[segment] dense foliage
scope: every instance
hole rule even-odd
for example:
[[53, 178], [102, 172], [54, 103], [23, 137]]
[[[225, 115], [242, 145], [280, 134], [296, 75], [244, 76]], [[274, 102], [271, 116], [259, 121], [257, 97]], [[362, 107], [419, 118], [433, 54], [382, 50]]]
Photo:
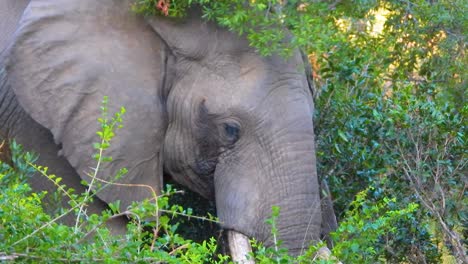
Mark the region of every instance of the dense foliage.
[[[466, 118], [468, 111], [466, 100], [467, 75], [466, 38], [468, 27], [468, 3], [463, 0], [417, 1], [395, 0], [314, 1], [244, 0], [227, 1], [193, 0], [137, 0], [134, 9], [152, 15], [162, 11], [164, 15], [181, 17], [191, 5], [201, 5], [205, 17], [248, 37], [252, 45], [265, 55], [280, 52], [285, 56], [296, 47], [301, 47], [309, 56], [315, 86], [317, 151], [320, 166], [319, 173], [330, 185], [340, 226], [334, 235], [333, 255], [345, 263], [401, 262], [420, 263], [438, 263], [455, 259], [460, 262], [466, 261], [467, 221]], [[67, 194], [76, 201], [69, 206], [77, 213], [78, 228], [59, 225], [55, 216], [46, 215], [40, 206], [41, 193], [31, 193], [24, 179], [39, 167], [32, 165], [34, 157], [21, 151], [19, 146], [12, 144], [13, 167], [3, 162], [0, 166], [0, 259], [18, 258], [25, 262], [60, 262], [64, 260], [82, 262], [105, 261], [130, 262], [161, 260], [175, 263], [186, 262], [197, 263], [223, 261], [227, 257], [217, 254], [215, 240], [197, 243], [183, 238], [177, 232], [178, 223], [170, 222], [171, 216], [189, 214], [190, 210], [168, 205], [168, 194], [158, 198], [158, 203], [143, 203], [130, 212], [108, 212], [101, 216], [83, 214], [82, 206], [93, 194]], [[124, 213], [144, 218], [160, 211], [171, 212], [144, 231], [138, 221], [131, 222], [128, 235], [115, 239], [102, 224], [114, 214]], [[317, 246], [305, 251], [303, 255], [293, 260], [280, 246], [269, 250], [255, 243], [257, 261], [265, 263], [324, 263], [316, 256]], [[100, 119], [103, 125], [102, 142], [96, 145], [97, 150], [104, 151], [108, 143], [105, 138], [111, 136], [121, 120], [117, 117], [116, 122]], [[60, 186], [62, 196], [66, 190], [58, 178], [48, 176]], [[100, 234], [93, 239], [83, 239], [91, 231]], [[98, 161], [110, 161], [99, 152]], [[274, 232], [275, 213], [269, 222]], [[44, 178], [48, 174], [41, 168]]]
[[468, 109], [466, 105], [467, 67], [466, 49], [467, 11], [465, 1], [414, 2], [385, 1], [373, 3], [369, 11], [361, 13], [350, 12], [350, 6], [338, 4], [332, 14], [338, 17], [333, 34], [319, 40], [323, 46], [312, 47], [310, 56], [315, 70], [317, 90], [316, 101], [316, 125], [321, 175], [329, 180], [338, 214], [342, 215], [349, 210], [349, 203], [357, 192], [368, 186], [374, 187], [367, 198], [371, 201], [390, 195], [398, 199], [392, 208], [402, 208], [413, 202], [420, 204], [416, 217], [400, 221], [394, 234], [383, 235], [375, 246], [384, 253], [386, 261], [419, 263], [426, 262], [439, 263], [449, 252], [461, 262], [466, 260], [467, 185], [466, 170], [466, 120]]
[[[61, 183], [61, 179], [47, 173], [47, 169], [33, 164], [37, 157], [24, 151], [21, 146], [12, 141], [11, 145], [12, 165], [0, 161], [0, 260], [24, 263], [66, 263], [70, 262], [93, 263], [226, 263], [230, 258], [219, 253], [219, 243], [214, 237], [198, 242], [185, 238], [179, 228], [181, 221], [175, 222], [170, 220], [185, 218], [195, 218], [205, 221], [216, 222], [211, 218], [193, 216], [191, 210], [169, 203], [169, 197], [179, 193], [170, 187], [155, 200], [135, 203], [124, 212], [118, 212], [116, 204], [111, 204], [109, 210], [99, 215], [86, 213], [87, 203], [93, 198], [91, 192], [76, 194]], [[344, 261], [371, 261], [379, 257], [374, 248], [375, 241], [382, 233], [395, 233], [394, 224], [401, 219], [412, 217], [417, 205], [413, 204], [401, 210], [391, 210], [388, 205], [396, 200], [384, 198], [380, 203], [373, 205], [364, 200], [366, 193], [362, 192], [353, 203], [354, 209], [349, 212], [343, 224], [336, 233], [334, 254]], [[281, 245], [281, 240], [272, 248], [266, 248], [260, 243], [252, 241], [255, 254], [250, 257], [261, 263], [335, 263], [337, 258], [316, 254], [323, 243], [304, 249], [304, 253], [297, 257], [291, 257]], [[52, 215], [44, 211], [43, 202], [46, 192], [33, 192], [27, 182], [29, 177], [45, 177], [56, 184], [58, 196], [66, 196], [70, 198], [69, 206], [62, 208]], [[106, 224], [110, 219], [126, 214], [131, 220], [126, 234], [113, 234]], [[273, 236], [277, 236], [276, 221], [280, 213], [280, 208], [274, 206], [271, 218], [267, 220]], [[97, 144], [97, 164], [105, 162], [103, 146], [111, 141], [102, 139], [101, 145]], [[76, 217], [76, 226], [68, 226], [60, 223], [66, 213]], [[110, 125], [99, 134], [111, 136]], [[147, 222], [140, 219], [155, 219]], [[34, 171], [40, 173], [33, 176]]]
[[[44, 211], [41, 204], [46, 192], [34, 193], [26, 182], [31, 173], [39, 169], [31, 163], [34, 159], [32, 155], [21, 151], [21, 147], [12, 143], [13, 157], [15, 158], [14, 167], [0, 163], [0, 261], [16, 261], [22, 263], [66, 263], [70, 262], [89, 263], [145, 263], [153, 261], [162, 261], [166, 263], [221, 263], [228, 258], [216, 254], [216, 240], [212, 239], [201, 243], [196, 243], [185, 239], [176, 234], [177, 225], [168, 225], [171, 214], [187, 213], [177, 206], [168, 206], [168, 195], [175, 192], [171, 190], [159, 198], [157, 203], [147, 201], [129, 208], [127, 212], [105, 212], [101, 215], [88, 215], [77, 208], [86, 208], [85, 200], [90, 200], [89, 194], [71, 195], [75, 198], [70, 202], [70, 208], [64, 208], [65, 212], [78, 216], [77, 225], [72, 227], [58, 223], [63, 214], [51, 216]], [[128, 225], [128, 233], [124, 236], [113, 235], [104, 223], [123, 213], [134, 219]], [[159, 211], [170, 211], [169, 216], [163, 215], [158, 219], [159, 235], [155, 237], [149, 223], [145, 224], [138, 219], [153, 217]], [[59, 195], [67, 195], [73, 193], [60, 183], [59, 179], [43, 173], [43, 176], [55, 181], [61, 190]], [[76, 202], [75, 206], [71, 205]]]
[[[95, 156], [96, 163], [90, 172], [91, 180], [86, 191], [75, 195], [74, 190], [61, 183], [61, 178], [48, 173], [48, 169], [34, 164], [36, 156], [24, 151], [14, 140], [9, 143], [11, 164], [0, 162], [0, 260], [29, 263], [44, 262], [51, 263], [74, 262], [92, 263], [96, 262], [117, 263], [151, 262], [176, 263], [225, 263], [230, 257], [220, 254], [219, 241], [212, 237], [198, 242], [185, 238], [186, 232], [179, 230], [179, 226], [184, 224], [183, 218], [193, 218], [207, 222], [217, 222], [211, 217], [201, 217], [192, 215], [192, 209], [170, 203], [170, 197], [176, 195], [177, 191], [168, 186], [163, 194], [139, 203], [134, 203], [124, 212], [119, 211], [118, 201], [114, 204], [109, 204], [110, 209], [100, 215], [87, 213], [87, 207], [97, 193], [111, 183], [99, 178], [100, 168], [104, 162], [111, 162], [113, 158], [104, 155], [117, 131], [122, 127], [124, 107], [111, 118], [107, 112], [107, 97], [104, 97], [102, 108], [102, 117], [98, 119], [102, 129], [96, 133], [101, 140], [93, 145], [96, 151]], [[370, 204], [364, 199], [367, 192], [363, 191], [352, 204], [354, 208], [348, 212], [339, 230], [333, 234], [335, 243], [334, 255], [345, 261], [373, 261], [381, 257], [373, 245], [381, 235], [395, 233], [394, 225], [401, 219], [413, 218], [417, 205], [412, 203], [406, 208], [394, 210], [388, 206], [396, 200], [384, 197], [382, 201], [376, 204]], [[277, 235], [276, 221], [280, 213], [280, 207], [272, 207], [272, 217], [265, 222], [270, 226], [275, 245], [271, 248], [266, 248], [260, 243], [252, 241], [254, 252], [250, 257], [261, 263], [335, 263], [337, 258], [329, 254], [319, 255], [324, 243], [312, 246], [297, 257], [291, 257], [285, 249], [281, 247], [281, 241], [276, 239]], [[52, 194], [33, 192], [28, 182], [29, 177], [43, 177], [56, 185], [57, 191]], [[114, 234], [105, 223], [123, 215], [129, 217], [126, 234]], [[68, 204], [52, 213], [44, 210], [47, 195], [51, 195], [59, 205], [62, 196], [69, 200]], [[75, 226], [68, 226], [60, 223], [65, 217], [71, 215], [75, 220]], [[125, 174], [127, 170], [123, 169], [114, 177], [117, 179]], [[5, 151], [6, 144], [3, 140], [1, 150]]]
[[[109, 204], [110, 209], [99, 215], [86, 213], [87, 205], [100, 190], [110, 183], [105, 183], [99, 179], [100, 166], [105, 162], [109, 162], [113, 159], [104, 155], [117, 129], [121, 127], [122, 117], [125, 112], [124, 107], [112, 117], [107, 117], [107, 98], [105, 98], [102, 105], [103, 116], [98, 120], [102, 128], [97, 133], [102, 141], [94, 144], [96, 162], [91, 171], [92, 179], [86, 192], [78, 194], [61, 183], [61, 178], [47, 173], [47, 169], [34, 164], [35, 156], [22, 150], [21, 146], [12, 141], [10, 145], [12, 165], [0, 161], [0, 260], [20, 261], [22, 263], [58, 263], [69, 262], [92, 263], [100, 262], [111, 263], [144, 263], [158, 261], [166, 263], [223, 263], [229, 258], [216, 253], [217, 247], [216, 240], [212, 238], [197, 244], [176, 234], [178, 224], [170, 223], [170, 219], [176, 215], [191, 217], [191, 211], [178, 206], [169, 204], [169, 196], [178, 192], [170, 187], [161, 195], [149, 200], [134, 204], [124, 212], [119, 212], [117, 204]], [[43, 202], [46, 192], [37, 193], [32, 191], [27, 181], [29, 177], [44, 177], [53, 182], [57, 187], [56, 197], [68, 197], [70, 206], [63, 208], [51, 216], [43, 210]], [[113, 218], [127, 215], [131, 220], [127, 227], [126, 234], [112, 234], [106, 223]], [[70, 214], [76, 218], [74, 226], [59, 224], [65, 216]], [[117, 179], [125, 174], [127, 170], [123, 169], [114, 177]], [[202, 218], [208, 222], [214, 219]]]

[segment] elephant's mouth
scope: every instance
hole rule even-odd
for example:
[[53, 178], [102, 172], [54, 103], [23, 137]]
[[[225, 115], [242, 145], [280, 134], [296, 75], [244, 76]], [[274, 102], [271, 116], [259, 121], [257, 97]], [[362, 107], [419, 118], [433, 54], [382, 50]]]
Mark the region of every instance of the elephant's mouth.
[[250, 244], [249, 238], [245, 235], [233, 230], [228, 230], [227, 233], [228, 244], [231, 257], [234, 263], [253, 264], [256, 262], [250, 257], [249, 259], [248, 255], [253, 251]]

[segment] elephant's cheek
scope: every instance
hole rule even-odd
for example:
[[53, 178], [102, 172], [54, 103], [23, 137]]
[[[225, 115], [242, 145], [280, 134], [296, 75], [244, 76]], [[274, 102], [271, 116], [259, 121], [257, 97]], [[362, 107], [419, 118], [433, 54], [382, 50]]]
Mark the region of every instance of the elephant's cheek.
[[164, 143], [164, 170], [177, 182], [200, 194], [206, 198], [212, 196], [211, 192], [212, 188], [208, 182], [203, 180], [190, 169], [192, 167], [190, 164], [196, 154], [189, 150], [193, 149], [193, 141], [189, 136], [178, 129], [176, 125], [173, 125], [167, 130]]

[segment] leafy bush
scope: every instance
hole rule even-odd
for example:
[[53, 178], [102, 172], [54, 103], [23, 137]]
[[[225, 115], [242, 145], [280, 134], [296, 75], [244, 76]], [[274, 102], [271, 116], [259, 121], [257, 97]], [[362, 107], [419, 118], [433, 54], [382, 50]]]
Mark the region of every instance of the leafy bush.
[[[8, 185], [4, 185], [5, 176], [11, 173], [13, 169], [3, 167], [0, 173], [2, 186], [0, 198], [1, 217], [0, 242], [0, 259], [5, 260], [15, 260], [24, 263], [57, 263], [70, 262], [93, 263], [99, 262], [112, 263], [135, 263], [157, 261], [162, 261], [168, 263], [221, 263], [228, 258], [216, 253], [216, 241], [212, 239], [201, 243], [195, 243], [179, 236], [175, 233], [176, 227], [167, 225], [169, 216], [160, 217], [160, 225], [161, 231], [159, 237], [153, 237], [151, 232], [144, 229], [142, 224], [135, 220], [128, 224], [128, 233], [124, 236], [118, 236], [112, 235], [105, 225], [106, 221], [113, 216], [108, 211], [100, 215], [88, 215], [85, 223], [77, 230], [73, 227], [63, 225], [58, 223], [42, 210], [41, 203], [41, 198], [44, 194], [31, 193], [29, 186], [25, 183], [10, 181]], [[145, 202], [132, 209], [132, 213], [141, 217], [145, 215], [142, 211], [155, 212], [155, 204]], [[180, 212], [163, 204], [168, 199], [160, 199], [159, 207], [178, 213]]]
[[414, 219], [418, 205], [414, 203], [408, 204], [406, 208], [396, 207], [399, 209], [392, 209], [397, 202], [395, 198], [389, 198], [385, 197], [381, 200], [376, 202], [367, 200], [366, 197], [371, 189], [358, 193], [355, 200], [351, 202], [350, 207], [340, 225], [337, 231], [332, 234], [333, 239], [337, 242], [333, 249], [333, 251], [338, 258], [346, 263], [376, 263], [385, 259], [385, 249], [380, 242], [384, 237], [398, 232], [398, 222], [401, 220]]
[[[434, 3], [419, 1], [401, 5], [393, 1], [378, 2], [372, 10], [363, 15], [350, 11], [344, 6], [337, 6], [337, 11], [348, 16], [341, 17], [334, 30], [335, 36], [319, 40], [331, 44], [324, 50], [315, 50], [311, 56], [317, 88], [316, 101], [316, 131], [320, 174], [329, 181], [339, 215], [344, 216], [349, 209], [354, 196], [368, 185], [374, 187], [367, 199], [376, 201], [386, 197], [395, 197], [399, 202], [391, 206], [395, 209], [407, 207], [410, 203], [417, 203], [419, 208], [414, 217], [398, 220], [396, 233], [387, 235], [379, 241], [377, 247], [386, 249], [385, 258], [390, 261], [423, 262], [439, 263], [442, 252], [447, 249], [460, 261], [467, 260], [463, 243], [466, 239], [466, 179], [466, 119], [467, 109], [465, 101], [466, 93], [466, 56], [463, 51], [466, 29], [460, 26], [466, 22], [466, 14], [458, 16], [465, 5], [458, 1], [451, 2], [441, 1]], [[375, 17], [380, 13], [381, 31], [375, 31], [374, 26], [380, 22]], [[440, 23], [433, 23], [428, 17], [441, 19]]]
[[293, 49], [300, 47], [307, 47], [316, 41], [317, 35], [325, 31], [323, 28], [329, 27], [327, 23], [322, 23], [323, 14], [328, 11], [329, 4], [325, 2], [318, 2], [269, 0], [246, 1], [242, 0], [179, 0], [175, 1], [165, 0], [140, 0], [135, 2], [133, 9], [138, 13], [149, 15], [163, 14], [172, 17], [180, 17], [185, 16], [188, 9], [196, 5], [202, 8], [204, 18], [214, 21], [220, 25], [240, 34], [245, 34], [250, 43], [254, 47], [263, 55], [270, 55], [277, 53], [284, 55], [289, 55]]
[[[185, 210], [179, 206], [169, 204], [169, 197], [178, 192], [170, 188], [153, 201], [146, 200], [140, 203], [134, 203], [126, 212], [118, 212], [116, 204], [109, 204], [110, 209], [99, 215], [86, 213], [87, 204], [91, 202], [96, 192], [105, 187], [98, 183], [99, 166], [103, 162], [110, 162], [112, 158], [104, 156], [105, 149], [109, 147], [110, 142], [117, 127], [121, 127], [122, 117], [125, 111], [123, 108], [110, 119], [107, 115], [107, 97], [103, 102], [103, 117], [99, 119], [101, 130], [97, 133], [101, 139], [100, 143], [93, 144], [97, 152], [93, 178], [84, 194], [74, 194], [72, 190], [61, 184], [61, 178], [48, 174], [47, 169], [33, 164], [35, 156], [23, 152], [21, 146], [12, 141], [11, 146], [13, 167], [5, 163], [0, 163], [0, 259], [20, 261], [24, 263], [53, 263], [72, 262], [93, 263], [97, 262], [114, 263], [143, 263], [157, 261], [168, 263], [224, 263], [229, 258], [216, 252], [217, 248], [216, 240], [212, 238], [199, 244], [186, 239], [176, 233], [178, 224], [170, 224], [170, 219], [176, 215], [184, 215], [192, 217], [190, 210]], [[42, 201], [46, 192], [33, 192], [27, 182], [28, 178], [35, 172], [55, 183], [60, 196], [66, 196], [69, 200], [70, 207], [57, 210], [64, 213], [51, 216], [44, 211]], [[131, 219], [127, 226], [127, 233], [123, 235], [112, 234], [106, 223], [112, 219], [124, 215]], [[67, 214], [75, 214], [76, 222], [74, 226], [62, 225], [59, 220]], [[145, 222], [140, 219], [156, 219], [156, 222]], [[121, 176], [126, 172], [122, 169], [117, 176]], [[205, 221], [214, 221], [204, 217]]]
[[[58, 223], [59, 217], [53, 217], [44, 212], [42, 208], [41, 199], [46, 193], [34, 193], [26, 182], [28, 176], [38, 168], [32, 164], [35, 157], [22, 151], [21, 146], [12, 143], [12, 152], [15, 158], [14, 169], [5, 163], [1, 163], [0, 174], [1, 191], [0, 196], [0, 215], [2, 220], [0, 224], [0, 258], [4, 260], [18, 260], [24, 263], [46, 262], [50, 263], [73, 262], [95, 262], [118, 263], [160, 261], [170, 263], [221, 263], [229, 259], [225, 256], [217, 254], [217, 244], [214, 238], [197, 243], [185, 239], [177, 233], [177, 224], [170, 224], [170, 217], [187, 212], [178, 206], [169, 206], [169, 196], [177, 192], [170, 189], [158, 199], [158, 204], [146, 201], [132, 206], [127, 213], [134, 218], [128, 225], [128, 233], [124, 236], [111, 235], [105, 224], [110, 218], [115, 217], [118, 212], [105, 212], [101, 215], [86, 215], [81, 213], [84, 218], [78, 229]], [[350, 263], [358, 256], [365, 256], [371, 259], [378, 257], [377, 252], [370, 249], [377, 238], [386, 232], [394, 230], [392, 223], [403, 217], [408, 217], [414, 211], [414, 207], [398, 211], [388, 210], [385, 206], [394, 201], [387, 200], [377, 205], [368, 205], [363, 192], [353, 204], [354, 208], [335, 235], [336, 245], [333, 251], [337, 257]], [[316, 258], [316, 251], [325, 244], [321, 243], [305, 250], [301, 256], [295, 258], [288, 255], [286, 249], [281, 248], [281, 241], [276, 241], [274, 248], [267, 248], [253, 240], [255, 253], [252, 257], [260, 263], [335, 263], [337, 259], [332, 257], [328, 260]], [[157, 226], [153, 223], [146, 223], [146, 229], [138, 219], [154, 215], [157, 209], [167, 214], [160, 216]], [[267, 223], [271, 225], [273, 235], [277, 234], [275, 224], [280, 212], [277, 206]], [[89, 197], [82, 193], [82, 198]], [[359, 212], [363, 212], [364, 217], [361, 217]], [[157, 234], [153, 230], [160, 230]], [[368, 240], [372, 236], [374, 240]]]
[[[104, 262], [108, 263], [147, 262], [154, 261], [168, 263], [224, 263], [230, 258], [218, 253], [218, 242], [213, 237], [196, 243], [180, 235], [178, 228], [181, 223], [172, 221], [175, 216], [184, 216], [209, 221], [215, 220], [202, 217], [193, 216], [191, 210], [177, 205], [171, 205], [169, 198], [178, 192], [169, 186], [165, 192], [154, 200], [135, 203], [125, 212], [119, 212], [117, 203], [108, 205], [110, 209], [99, 215], [86, 213], [87, 205], [101, 188], [106, 187], [98, 183], [99, 166], [104, 162], [109, 162], [113, 159], [104, 155], [114, 135], [116, 129], [122, 127], [122, 118], [125, 112], [124, 107], [110, 119], [107, 113], [107, 97], [103, 100], [102, 117], [98, 119], [102, 129], [97, 133], [102, 141], [94, 144], [96, 164], [93, 176], [86, 192], [82, 194], [76, 194], [61, 183], [61, 178], [48, 174], [46, 168], [35, 165], [36, 156], [24, 152], [21, 146], [11, 141], [12, 166], [0, 162], [0, 248], [0, 259], [5, 260], [13, 260], [28, 263], [45, 262], [50, 263], [73, 262]], [[411, 217], [416, 205], [410, 204], [408, 208], [399, 210], [389, 210], [388, 205], [396, 201], [385, 198], [381, 203], [370, 206], [363, 192], [358, 197], [339, 230], [334, 234], [335, 246], [333, 253], [339, 258], [347, 261], [377, 259], [382, 253], [373, 249], [373, 245], [385, 232], [394, 232], [395, 228], [388, 227], [404, 217]], [[299, 257], [292, 257], [277, 238], [278, 232], [276, 222], [280, 212], [280, 207], [273, 207], [272, 217], [265, 222], [271, 226], [274, 243], [273, 248], [266, 248], [260, 243], [252, 240], [254, 252], [250, 257], [261, 263], [336, 263], [338, 258], [331, 256], [321, 256], [317, 253], [325, 243], [319, 243], [308, 248]], [[66, 196], [69, 200], [70, 207], [58, 210], [56, 215], [50, 215], [44, 211], [42, 201], [46, 192], [33, 192], [27, 182], [32, 173], [37, 173], [55, 183], [59, 196]], [[130, 218], [125, 235], [112, 234], [106, 225], [109, 220], [126, 214]], [[59, 220], [67, 214], [74, 214], [77, 218], [74, 226], [62, 225]], [[121, 170], [117, 176], [125, 175], [125, 170]], [[152, 223], [140, 219], [155, 219]]]

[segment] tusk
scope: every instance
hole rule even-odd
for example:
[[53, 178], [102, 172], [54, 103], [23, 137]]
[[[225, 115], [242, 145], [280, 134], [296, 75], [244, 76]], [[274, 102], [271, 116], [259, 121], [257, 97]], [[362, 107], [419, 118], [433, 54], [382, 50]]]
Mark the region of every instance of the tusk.
[[229, 230], [227, 233], [229, 250], [231, 255], [231, 257], [234, 263], [249, 264], [255, 264], [255, 261], [252, 259], [247, 259], [247, 256], [252, 250], [248, 237], [242, 234], [235, 231]]
[[332, 253], [329, 248], [325, 247], [322, 247], [318, 249], [315, 256], [313, 260], [317, 260], [315, 259], [321, 260], [332, 261], [332, 263], [339, 264], [344, 264], [336, 258], [337, 257], [332, 256]]

